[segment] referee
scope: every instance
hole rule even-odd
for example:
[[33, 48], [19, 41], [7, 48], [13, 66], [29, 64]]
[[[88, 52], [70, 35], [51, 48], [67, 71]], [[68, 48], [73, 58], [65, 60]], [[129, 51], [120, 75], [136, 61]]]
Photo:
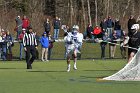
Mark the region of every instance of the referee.
[[[23, 41], [23, 43], [24, 49], [26, 53], [26, 57], [27, 69], [32, 69], [32, 64], [34, 61], [36, 57], [36, 53], [37, 43], [35, 36], [31, 27], [27, 29], [29, 30], [24, 34]], [[30, 55], [31, 53], [32, 57], [30, 59]]]

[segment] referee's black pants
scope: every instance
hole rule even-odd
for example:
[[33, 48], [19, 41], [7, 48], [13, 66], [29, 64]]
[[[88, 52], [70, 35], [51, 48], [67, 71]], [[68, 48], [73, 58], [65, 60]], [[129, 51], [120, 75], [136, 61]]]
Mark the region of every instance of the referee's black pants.
[[[26, 57], [27, 69], [32, 69], [32, 66], [31, 66], [34, 61], [36, 57], [36, 51], [35, 46], [26, 46], [27, 51], [26, 52]], [[31, 53], [32, 57], [30, 59], [30, 55]]]

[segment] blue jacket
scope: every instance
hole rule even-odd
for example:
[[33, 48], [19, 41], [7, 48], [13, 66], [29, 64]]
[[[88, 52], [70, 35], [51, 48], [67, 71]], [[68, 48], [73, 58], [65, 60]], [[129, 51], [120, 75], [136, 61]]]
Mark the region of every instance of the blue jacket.
[[42, 48], [48, 48], [49, 46], [49, 41], [48, 37], [46, 37], [42, 36], [40, 40], [40, 42], [42, 46]]

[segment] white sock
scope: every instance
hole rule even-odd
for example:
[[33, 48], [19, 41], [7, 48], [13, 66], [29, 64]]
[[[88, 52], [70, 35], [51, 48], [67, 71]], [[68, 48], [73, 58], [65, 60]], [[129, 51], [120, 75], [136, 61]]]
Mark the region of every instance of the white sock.
[[68, 64], [68, 67], [70, 67], [70, 64]]

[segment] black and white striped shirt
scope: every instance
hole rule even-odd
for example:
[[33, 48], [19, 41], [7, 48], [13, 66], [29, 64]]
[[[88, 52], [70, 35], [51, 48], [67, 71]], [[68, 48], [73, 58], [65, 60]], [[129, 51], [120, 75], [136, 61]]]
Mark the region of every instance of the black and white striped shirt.
[[34, 33], [25, 33], [23, 39], [23, 45], [24, 47], [29, 46], [37, 46], [37, 43]]

